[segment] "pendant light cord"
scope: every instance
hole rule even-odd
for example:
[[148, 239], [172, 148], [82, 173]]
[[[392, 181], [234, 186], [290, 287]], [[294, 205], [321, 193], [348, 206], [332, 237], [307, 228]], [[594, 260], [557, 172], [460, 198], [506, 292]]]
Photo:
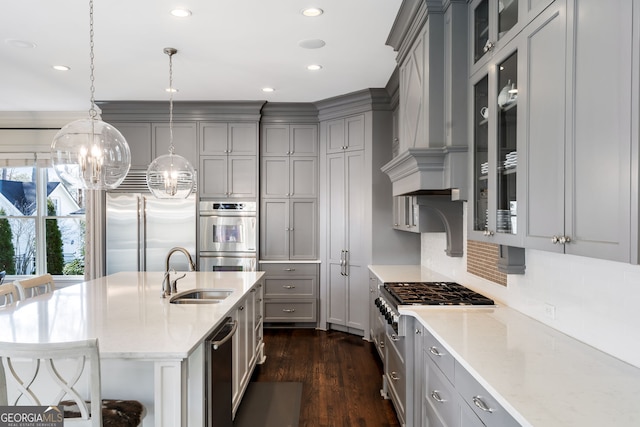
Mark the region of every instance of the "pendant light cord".
[[97, 112], [95, 104], [95, 89], [94, 80], [95, 82], [94, 73], [94, 34], [93, 11], [93, 0], [89, 0], [89, 14], [90, 20], [89, 24], [90, 30], [89, 34], [90, 42], [90, 107], [89, 114], [91, 119], [93, 120], [97, 117]]
[[164, 51], [169, 55], [169, 90], [170, 96], [169, 101], [169, 128], [170, 132], [169, 151], [170, 155], [174, 155], [173, 134], [173, 75], [172, 56], [178, 51], [172, 48], [168, 48]]

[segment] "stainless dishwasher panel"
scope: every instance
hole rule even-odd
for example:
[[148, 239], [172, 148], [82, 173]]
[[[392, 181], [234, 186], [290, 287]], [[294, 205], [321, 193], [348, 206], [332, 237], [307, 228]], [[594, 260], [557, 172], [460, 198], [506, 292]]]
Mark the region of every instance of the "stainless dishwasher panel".
[[206, 427], [233, 427], [232, 400], [232, 337], [237, 329], [237, 322], [228, 317], [223, 322], [205, 341], [205, 395]]

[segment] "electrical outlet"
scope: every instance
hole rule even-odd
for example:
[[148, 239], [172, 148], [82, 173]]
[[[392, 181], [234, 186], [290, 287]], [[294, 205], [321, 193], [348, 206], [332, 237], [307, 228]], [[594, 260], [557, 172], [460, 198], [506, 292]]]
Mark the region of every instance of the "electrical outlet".
[[556, 315], [556, 307], [553, 305], [546, 303], [544, 306], [544, 312], [546, 316], [547, 317], [551, 319], [555, 319]]

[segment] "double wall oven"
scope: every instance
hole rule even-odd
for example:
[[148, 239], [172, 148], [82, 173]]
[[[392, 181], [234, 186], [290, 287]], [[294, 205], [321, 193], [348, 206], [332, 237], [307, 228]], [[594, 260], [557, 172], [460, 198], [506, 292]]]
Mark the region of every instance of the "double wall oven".
[[199, 204], [199, 271], [255, 271], [257, 260], [257, 203], [253, 202], [204, 201]]

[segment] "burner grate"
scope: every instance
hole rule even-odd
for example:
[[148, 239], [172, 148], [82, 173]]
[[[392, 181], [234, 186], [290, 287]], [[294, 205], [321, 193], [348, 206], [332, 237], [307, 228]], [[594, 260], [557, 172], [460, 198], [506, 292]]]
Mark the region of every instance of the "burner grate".
[[494, 305], [494, 301], [455, 282], [420, 282], [418, 283], [385, 283], [384, 286], [400, 305]]

